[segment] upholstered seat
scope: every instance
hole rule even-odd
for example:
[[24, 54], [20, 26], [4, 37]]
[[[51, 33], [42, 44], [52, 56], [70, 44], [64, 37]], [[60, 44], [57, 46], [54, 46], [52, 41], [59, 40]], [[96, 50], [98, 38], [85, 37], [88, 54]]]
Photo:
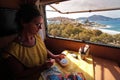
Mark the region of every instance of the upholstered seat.
[[17, 33], [18, 29], [18, 27], [15, 21], [15, 16], [17, 11], [13, 9], [10, 9], [6, 8], [8, 9], [4, 8], [0, 8], [0, 37], [2, 37], [7, 36], [12, 34]]
[[4, 8], [0, 8], [0, 80], [14, 80], [12, 79], [11, 78], [11, 77], [9, 69], [8, 69], [4, 60], [1, 55], [2, 55], [3, 51], [3, 49], [5, 49], [9, 43], [10, 43], [14, 40], [17, 35], [18, 27], [15, 21], [15, 18], [16, 10], [10, 9], [6, 8], [8, 9]]

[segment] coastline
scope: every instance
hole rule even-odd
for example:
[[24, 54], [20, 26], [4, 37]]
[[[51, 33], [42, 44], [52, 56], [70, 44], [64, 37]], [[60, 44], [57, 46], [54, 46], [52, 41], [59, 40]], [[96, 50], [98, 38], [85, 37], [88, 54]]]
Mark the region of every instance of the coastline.
[[94, 27], [91, 28], [89, 27], [88, 26], [84, 28], [89, 29], [99, 30], [103, 32], [103, 33], [112, 34], [110, 35], [120, 34], [120, 31], [110, 30], [107, 29], [110, 28], [110, 26], [108, 27], [103, 27], [105, 28], [101, 27], [96, 27], [98, 28]]
[[103, 32], [103, 33], [107, 33], [112, 35], [119, 34], [120, 34], [120, 31], [110, 30], [107, 29], [112, 27], [108, 25], [104, 26], [106, 27], [100, 27], [102, 26], [97, 27], [93, 27], [93, 29], [99, 30]]
[[114, 35], [116, 34], [120, 34], [120, 32], [119, 31], [109, 30], [101, 28], [97, 29], [102, 31], [102, 32]]
[[120, 31], [110, 30], [108, 29], [112, 27], [113, 26], [101, 24], [96, 22], [88, 22], [84, 24], [84, 28], [89, 29], [99, 30], [103, 32], [104, 33], [110, 34], [111, 35], [120, 34]]

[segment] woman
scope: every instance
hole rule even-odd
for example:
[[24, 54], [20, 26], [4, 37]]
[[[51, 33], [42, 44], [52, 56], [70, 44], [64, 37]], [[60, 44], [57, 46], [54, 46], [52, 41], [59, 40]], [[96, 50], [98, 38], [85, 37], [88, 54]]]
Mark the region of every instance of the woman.
[[40, 15], [39, 11], [36, 6], [27, 4], [25, 4], [21, 6], [21, 7], [18, 11], [16, 15], [16, 22], [18, 23], [20, 31], [17, 38], [15, 40], [9, 47], [5, 54], [4, 53], [4, 57], [6, 61], [7, 62], [13, 76], [15, 80], [38, 80], [39, 77], [41, 72], [46, 69], [51, 67], [53, 65], [53, 61], [49, 60], [48, 61], [48, 57], [50, 57], [57, 60], [57, 61], [64, 57], [64, 56], [59, 55], [55, 55], [50, 52], [50, 51], [46, 49], [45, 45], [42, 40], [40, 36], [37, 34], [39, 30], [40, 28], [41, 30], [41, 25], [43, 21], [41, 14]]

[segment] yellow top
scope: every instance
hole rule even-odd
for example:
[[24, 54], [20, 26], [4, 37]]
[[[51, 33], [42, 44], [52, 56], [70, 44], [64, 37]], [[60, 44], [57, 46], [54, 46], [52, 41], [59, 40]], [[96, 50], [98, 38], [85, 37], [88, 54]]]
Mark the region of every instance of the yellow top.
[[9, 53], [13, 55], [15, 57], [22, 63], [27, 67], [32, 67], [44, 64], [45, 60], [46, 62], [47, 56], [47, 51], [44, 43], [39, 35], [37, 35], [35, 36], [36, 42], [36, 44], [34, 46], [30, 47], [22, 46], [21, 44], [14, 42], [12, 44], [9, 49]]

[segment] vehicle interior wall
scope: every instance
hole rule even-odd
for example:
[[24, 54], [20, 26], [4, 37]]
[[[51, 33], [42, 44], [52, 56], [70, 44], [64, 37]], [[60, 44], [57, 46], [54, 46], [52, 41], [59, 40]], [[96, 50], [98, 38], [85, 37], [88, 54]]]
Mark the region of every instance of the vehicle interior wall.
[[78, 51], [78, 50], [82, 45], [89, 44], [90, 46], [90, 53], [91, 55], [105, 59], [111, 60], [116, 62], [116, 63], [120, 65], [120, 61], [119, 56], [120, 58], [120, 54], [119, 51], [120, 53], [120, 48], [113, 47], [104, 45], [96, 44], [82, 42], [76, 41], [66, 40], [58, 38], [54, 38], [53, 36], [53, 38], [46, 36], [46, 38], [45, 42], [47, 47], [52, 51], [57, 54], [57, 53], [61, 53], [62, 51], [67, 49], [68, 50]]
[[[85, 45], [85, 43], [83, 43], [72, 41], [64, 40], [56, 39], [52, 38], [51, 40], [51, 38], [47, 38], [46, 40], [46, 44], [48, 48], [50, 48], [53, 52], [57, 52], [58, 50], [59, 53], [64, 50], [66, 49], [75, 50], [73, 51], [78, 51], [78, 50], [81, 45]], [[120, 56], [119, 51], [120, 53], [120, 49], [116, 48], [106, 47], [108, 46], [102, 46], [93, 44], [89, 44], [91, 45], [90, 53], [95, 56], [98, 56], [104, 58], [110, 59], [115, 61], [119, 63], [120, 63], [119, 56]], [[0, 0], [0, 7], [13, 8], [18, 8], [21, 3], [25, 1], [22, 0]], [[47, 2], [43, 0], [43, 3]], [[45, 11], [41, 12], [44, 13], [44, 12]], [[57, 44], [58, 45], [55, 44], [56, 42]], [[45, 36], [44, 34], [43, 37]], [[54, 1], [56, 0], [52, 0]]]
[[[42, 32], [43, 34], [43, 38], [46, 37], [45, 40], [46, 45], [49, 50], [54, 53], [57, 54], [61, 53], [63, 50], [69, 50], [78, 51], [79, 48], [84, 45], [89, 43], [87, 43], [75, 41], [66, 40], [54, 38], [49, 38], [51, 37], [46, 36], [44, 31], [45, 31], [45, 27], [44, 27], [45, 25], [43, 24], [44, 29]], [[93, 44], [89, 44], [90, 45], [90, 54], [93, 55], [94, 58], [94, 56], [99, 57], [105, 59], [111, 60], [114, 61], [120, 65], [120, 58], [119, 60], [120, 54], [120, 49], [118, 48], [114, 48], [106, 46], [104, 46]], [[19, 7], [19, 6], [22, 2], [22, 0], [0, 0], [0, 7], [10, 8], [15, 9]], [[1, 48], [6, 45], [6, 43], [11, 41], [13, 40], [15, 36], [8, 36], [10, 37], [6, 36], [8, 37], [0, 38], [0, 48]], [[42, 14], [44, 14], [43, 7], [40, 7], [40, 10], [42, 10]], [[2, 80], [4, 79], [1, 79], [2, 73], [1, 75], [1, 70], [0, 72], [0, 80]], [[45, 2], [44, 0], [42, 0], [45, 4], [49, 2]], [[0, 68], [1, 66], [2, 65], [4, 65], [0, 63]], [[41, 35], [41, 30], [40, 33]], [[97, 78], [95, 79], [97, 80]]]
[[[36, 4], [37, 5], [41, 12], [44, 18], [44, 11], [42, 6], [39, 6], [39, 3], [44, 3], [45, 4], [47, 2], [47, 3], [52, 2], [55, 0], [51, 0], [47, 1], [48, 0], [44, 1], [46, 0], [0, 0], [0, 8], [3, 9], [9, 9], [8, 16], [12, 17], [9, 15], [14, 15], [14, 12], [12, 13], [13, 10], [17, 10], [21, 4], [32, 1], [36, 1], [35, 5]], [[1, 48], [5, 46], [14, 39], [14, 35], [8, 36], [7, 34], [6, 36], [2, 36], [3, 37], [0, 36], [0, 49]], [[39, 33], [42, 37], [43, 40], [45, 37], [45, 27], [44, 26], [46, 25], [42, 24], [42, 30], [39, 31]], [[7, 11], [6, 13], [5, 11], [6, 15], [0, 17], [5, 17], [7, 20], [7, 18], [6, 14], [7, 16]], [[4, 28], [2, 26], [0, 30], [4, 32], [5, 34], [5, 29], [4, 31], [2, 29]], [[8, 29], [12, 29], [9, 27], [7, 28], [6, 29], [10, 28]], [[1, 32], [0, 33], [0, 35], [3, 33]], [[9, 23], [9, 20], [6, 21], [8, 21]], [[6, 22], [4, 23], [7, 24]], [[2, 11], [1, 13], [3, 13]], [[1, 19], [0, 21], [2, 21]]]
[[16, 8], [14, 9], [18, 8], [22, 1], [23, 0], [0, 0], [0, 7], [11, 8]]
[[9, 43], [10, 42], [15, 38], [16, 33], [13, 32], [16, 32], [16, 25], [12, 22], [14, 22], [14, 19], [16, 11], [15, 11], [19, 6], [21, 4], [21, 0], [0, 0], [0, 15], [1, 13], [0, 18], [0, 26], [1, 24], [0, 31], [0, 48], [6, 47]]
[[[26, 3], [34, 2], [35, 1], [35, 3], [38, 7], [40, 10], [43, 15], [44, 13], [45, 12], [41, 9], [44, 7], [38, 5], [41, 4], [42, 5], [50, 3], [57, 1], [62, 1], [64, 0], [0, 0], [0, 8], [5, 8], [13, 10], [17, 10], [21, 4]], [[39, 31], [40, 35], [41, 33], [42, 35], [43, 40], [45, 36], [45, 30], [44, 26], [46, 25], [42, 24], [43, 27], [42, 30]], [[44, 18], [44, 15], [43, 16]], [[5, 40], [5, 39], [4, 38], [4, 40]], [[3, 43], [2, 42], [2, 44], [3, 44]]]
[[[65, 49], [68, 49], [78, 51], [78, 50], [80, 46], [85, 44], [86, 43], [74, 42], [76, 41], [61, 40], [55, 39], [51, 38], [53, 39], [48, 38], [47, 40], [46, 38], [46, 44], [51, 50], [56, 52], [56, 51], [60, 52]], [[92, 55], [97, 56], [104, 58], [108, 58], [109, 59], [114, 60], [120, 63], [119, 57], [120, 55], [119, 53], [120, 49], [114, 48], [103, 46], [95, 45], [91, 44], [91, 49], [90, 51]], [[15, 9], [13, 8], [18, 8], [21, 3], [25, 2], [25, 0], [1, 0], [0, 3], [0, 7], [12, 8]], [[45, 4], [46, 2], [46, 4], [48, 3], [58, 1], [56, 0], [48, 0], [50, 1], [45, 0], [47, 1], [41, 0], [40, 1]], [[44, 26], [45, 26], [43, 23], [43, 31], [39, 31], [41, 32], [39, 33], [43, 35], [43, 39], [45, 36], [45, 31], [44, 33], [45, 29]], [[43, 9], [41, 6], [40, 8], [42, 11], [42, 14], [44, 14], [44, 11], [41, 9]], [[57, 43], [57, 45], [54, 45], [54, 43]], [[59, 1], [61, 0], [57, 0]]]
[[84, 45], [86, 44], [90, 45], [90, 53], [91, 55], [105, 59], [111, 60], [116, 62], [116, 63], [120, 65], [120, 61], [119, 56], [120, 58], [120, 52], [119, 54], [120, 50], [120, 49], [116, 48], [109, 47], [107, 46], [103, 46], [94, 44], [90, 44], [82, 42], [74, 41], [67, 40], [51, 38], [47, 37], [49, 38], [46, 38], [45, 42], [47, 47], [52, 51], [57, 54], [58, 53], [60, 53], [64, 50], [70, 50], [77, 51], [78, 53], [79, 48]]
[[[14, 15], [14, 10], [17, 10], [19, 8], [20, 4], [24, 3], [24, 0], [0, 0], [0, 24], [4, 24], [2, 25], [7, 24], [8, 25], [8, 29], [6, 26], [7, 31], [9, 29], [10, 31], [11, 27], [5, 22], [11, 22], [11, 16], [13, 21], [13, 19], [15, 14]], [[10, 71], [6, 70], [9, 68], [5, 68], [8, 66], [5, 66], [4, 61], [1, 56], [3, 49], [4, 47], [5, 49], [8, 45], [10, 43], [14, 40], [17, 35], [13, 33], [14, 34], [9, 35], [8, 33], [6, 36], [6, 31], [7, 32], [4, 28], [4, 26], [0, 26], [0, 80], [12, 80], [14, 79], [10, 79], [10, 74], [12, 74], [8, 72]], [[4, 32], [5, 34], [3, 34]], [[2, 20], [3, 19], [5, 20]]]

